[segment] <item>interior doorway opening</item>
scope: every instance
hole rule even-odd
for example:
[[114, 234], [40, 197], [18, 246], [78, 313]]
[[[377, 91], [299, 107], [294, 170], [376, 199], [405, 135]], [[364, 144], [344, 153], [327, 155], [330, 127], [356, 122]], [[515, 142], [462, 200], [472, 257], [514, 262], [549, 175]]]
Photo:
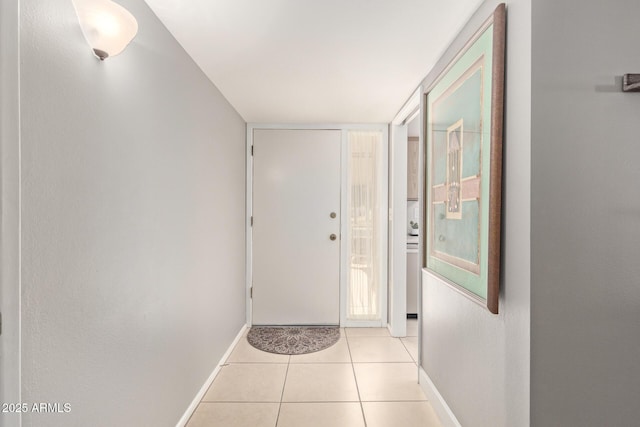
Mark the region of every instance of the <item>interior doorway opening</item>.
[[407, 229], [406, 260], [406, 313], [408, 319], [418, 319], [418, 289], [420, 272], [419, 253], [419, 237], [422, 231], [420, 225], [420, 221], [419, 216], [421, 199], [419, 189], [419, 150], [420, 136], [421, 117], [417, 111], [407, 124], [407, 217], [406, 221]]

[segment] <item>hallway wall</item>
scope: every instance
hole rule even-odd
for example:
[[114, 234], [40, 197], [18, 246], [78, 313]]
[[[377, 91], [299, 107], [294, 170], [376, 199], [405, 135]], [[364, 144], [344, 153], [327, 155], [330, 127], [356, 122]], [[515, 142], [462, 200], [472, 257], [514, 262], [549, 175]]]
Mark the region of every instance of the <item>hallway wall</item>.
[[532, 153], [531, 302], [531, 426], [551, 426], [576, 427], [638, 425], [640, 338], [640, 264], [638, 260], [640, 236], [640, 143], [640, 93], [622, 93], [622, 74], [640, 72], [640, 57], [638, 53], [640, 3], [636, 0], [597, 1], [538, 0], [533, 3]]
[[[527, 0], [511, 0], [507, 3], [507, 37], [504, 147], [503, 156], [502, 259], [499, 314], [495, 315], [442, 282], [423, 273], [423, 367], [461, 424], [466, 427], [508, 427], [529, 425], [529, 413], [530, 236], [531, 84], [531, 2]], [[423, 83], [426, 88], [493, 11], [500, 1], [486, 0]]]
[[[19, 192], [18, 188], [19, 174], [19, 151], [18, 147], [19, 133], [19, 18], [19, 6], [17, 2], [0, 1], [0, 8], [0, 312], [1, 320], [0, 351], [0, 402], [20, 402], [20, 377], [18, 368], [20, 364], [19, 337], [20, 310], [19, 303], [20, 299], [19, 278]], [[0, 411], [0, 426], [16, 425], [19, 421], [19, 414]]]
[[100, 63], [83, 39], [71, 0], [22, 0], [21, 5], [21, 130], [22, 242], [23, 402], [49, 402], [70, 403], [70, 414], [24, 414], [24, 426], [174, 426], [245, 322], [244, 249], [245, 123], [141, 0], [119, 0], [139, 21], [139, 34], [123, 54]]

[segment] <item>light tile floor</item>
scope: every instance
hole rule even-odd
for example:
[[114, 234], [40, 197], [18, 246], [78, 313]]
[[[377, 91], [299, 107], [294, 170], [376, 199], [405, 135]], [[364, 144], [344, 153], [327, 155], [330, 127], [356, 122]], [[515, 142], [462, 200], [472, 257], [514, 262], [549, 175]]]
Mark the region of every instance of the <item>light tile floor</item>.
[[187, 427], [368, 427], [441, 427], [439, 420], [417, 383], [417, 321], [409, 321], [407, 326], [408, 336], [400, 339], [392, 338], [386, 328], [343, 328], [339, 342], [324, 351], [303, 355], [294, 356], [276, 355], [254, 349], [244, 338], [237, 344], [190, 420]]

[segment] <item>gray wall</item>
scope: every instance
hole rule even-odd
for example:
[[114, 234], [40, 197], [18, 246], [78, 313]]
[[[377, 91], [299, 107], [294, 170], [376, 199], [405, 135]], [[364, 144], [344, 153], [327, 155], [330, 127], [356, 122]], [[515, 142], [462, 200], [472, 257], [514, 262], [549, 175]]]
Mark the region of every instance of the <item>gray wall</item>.
[[[19, 45], [18, 5], [17, 1], [0, 1], [0, 186], [1, 229], [0, 234], [0, 312], [2, 316], [2, 333], [0, 337], [0, 402], [20, 402], [20, 377], [19, 373], [20, 357], [19, 333], [20, 291], [18, 284], [20, 268], [19, 259], [19, 128]], [[0, 412], [0, 426], [12, 426], [18, 423], [18, 413]]]
[[22, 0], [21, 5], [22, 252], [23, 402], [70, 402], [71, 414], [26, 414], [24, 426], [174, 426], [245, 322], [244, 249], [245, 123], [164, 28], [143, 1], [120, 1], [138, 18], [139, 35], [122, 55], [101, 62], [94, 58], [81, 33], [71, 0]]
[[640, 186], [640, 93], [626, 94], [621, 92], [619, 75], [640, 71], [639, 28], [640, 3], [636, 0], [596, 1], [538, 0], [533, 3], [532, 154], [531, 337], [531, 426], [637, 426], [640, 397], [640, 376], [637, 371], [640, 358]]
[[[531, 29], [531, 6], [529, 0], [512, 0], [507, 3], [506, 111], [503, 174], [504, 185], [503, 200], [502, 274], [499, 315], [492, 315], [483, 307], [473, 302], [440, 281], [423, 274], [423, 367], [461, 424], [466, 427], [517, 427], [529, 425], [529, 382], [530, 224], [530, 169]], [[424, 82], [427, 87], [494, 9], [499, 1], [485, 1]]]

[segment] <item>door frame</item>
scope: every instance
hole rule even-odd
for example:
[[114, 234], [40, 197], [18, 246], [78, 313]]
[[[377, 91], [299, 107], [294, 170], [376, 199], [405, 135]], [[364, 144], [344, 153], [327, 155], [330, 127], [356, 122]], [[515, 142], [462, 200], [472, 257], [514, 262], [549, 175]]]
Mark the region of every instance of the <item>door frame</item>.
[[[247, 123], [246, 130], [246, 212], [245, 225], [246, 271], [245, 283], [246, 297], [246, 322], [248, 326], [252, 326], [252, 308], [251, 289], [253, 280], [252, 237], [251, 219], [253, 208], [252, 204], [253, 188], [253, 158], [252, 154], [253, 138], [253, 131], [257, 129], [302, 130], [340, 130], [342, 135], [341, 142], [341, 181], [340, 232], [341, 236], [347, 236], [348, 230], [348, 222], [342, 219], [348, 218], [347, 196], [348, 192], [347, 184], [348, 170], [348, 130], [361, 130], [380, 131], [382, 135], [382, 155], [380, 161], [381, 171], [379, 183], [382, 203], [380, 209], [381, 219], [380, 223], [382, 240], [380, 247], [381, 260], [387, 260], [387, 204], [383, 202], [388, 199], [388, 191], [386, 183], [388, 182], [388, 124], [295, 124], [273, 123], [269, 124], [255, 123]], [[380, 304], [381, 310], [381, 321], [347, 321], [346, 316], [346, 298], [348, 279], [348, 239], [340, 238], [340, 326], [358, 327], [385, 326], [387, 322], [387, 263], [382, 261], [380, 274], [381, 298]]]
[[[2, 314], [2, 333], [0, 337], [0, 401], [10, 403], [21, 403], [21, 338], [20, 311], [21, 307], [20, 242], [20, 150], [20, 100], [19, 1], [2, 1], [0, 5], [0, 184], [1, 188], [0, 209], [0, 223], [1, 227], [0, 256], [1, 275], [0, 280], [0, 310]], [[21, 413], [0, 413], [0, 424], [22, 426]]]
[[[422, 118], [422, 87], [420, 86], [411, 96], [393, 120], [391, 124], [390, 161], [389, 186], [390, 190], [389, 207], [390, 216], [389, 223], [389, 301], [389, 329], [392, 336], [397, 337], [406, 337], [406, 261], [407, 227], [406, 223], [407, 209], [407, 125], [417, 114]], [[421, 279], [419, 274], [418, 295], [418, 318], [421, 319], [422, 298], [421, 293]], [[420, 126], [419, 137], [420, 152], [422, 154], [423, 126]], [[421, 195], [422, 188], [421, 179], [419, 179], [419, 190]], [[419, 240], [421, 243], [424, 232], [420, 234]], [[420, 253], [418, 259], [422, 259]], [[420, 242], [419, 248], [423, 247]]]

